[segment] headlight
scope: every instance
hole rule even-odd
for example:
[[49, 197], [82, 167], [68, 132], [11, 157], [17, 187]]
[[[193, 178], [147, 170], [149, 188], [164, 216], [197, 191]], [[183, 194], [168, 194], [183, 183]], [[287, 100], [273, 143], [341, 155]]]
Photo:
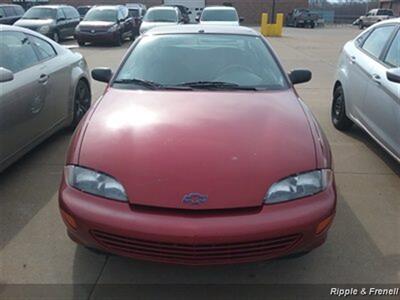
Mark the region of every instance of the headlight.
[[297, 175], [285, 179], [272, 185], [266, 195], [264, 199], [264, 204], [273, 204], [283, 202], [314, 195], [321, 192], [326, 189], [328, 185], [332, 179], [332, 171], [323, 169]]
[[108, 29], [109, 32], [113, 32], [117, 30], [118, 26], [119, 25], [115, 24]]
[[46, 25], [42, 26], [41, 26], [38, 31], [42, 34], [48, 34], [50, 30], [50, 26]]
[[70, 165], [65, 167], [66, 177], [67, 183], [71, 186], [83, 192], [111, 199], [125, 202], [128, 201], [125, 191], [122, 185], [117, 181], [113, 178], [105, 174], [91, 170], [86, 168], [75, 166]]

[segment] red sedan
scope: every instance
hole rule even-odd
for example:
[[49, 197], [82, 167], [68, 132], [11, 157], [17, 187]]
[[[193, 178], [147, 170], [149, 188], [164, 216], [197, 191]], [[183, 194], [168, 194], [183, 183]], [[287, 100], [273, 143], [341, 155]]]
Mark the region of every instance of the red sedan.
[[336, 196], [330, 147], [318, 123], [293, 88], [293, 84], [309, 81], [312, 73], [305, 70], [296, 70], [287, 75], [266, 40], [256, 32], [248, 28], [189, 25], [153, 29], [137, 40], [130, 49], [116, 72], [104, 68], [92, 70], [92, 78], [109, 83], [105, 93], [89, 111], [78, 127], [71, 144], [59, 193], [61, 213], [70, 237], [76, 242], [85, 246], [128, 257], [164, 262], [195, 265], [237, 263], [255, 261], [308, 252], [324, 243], [335, 213]]

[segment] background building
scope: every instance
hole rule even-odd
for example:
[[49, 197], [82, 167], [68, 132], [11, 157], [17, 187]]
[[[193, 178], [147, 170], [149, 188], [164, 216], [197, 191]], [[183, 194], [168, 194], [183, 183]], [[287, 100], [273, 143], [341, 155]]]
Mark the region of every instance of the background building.
[[380, 7], [383, 8], [389, 8], [394, 10], [395, 15], [400, 16], [400, 0], [380, 0]]
[[281, 12], [286, 14], [294, 8], [308, 8], [308, 0], [227, 0], [137, 0], [139, 1], [133, 0], [132, 1], [126, 0], [6, 0], [6, 2], [12, 2], [22, 4], [24, 3], [31, 4], [40, 2], [40, 4], [46, 3], [53, 4], [67, 4], [75, 6], [84, 5], [117, 4], [125, 4], [131, 2], [139, 2], [149, 6], [174, 3], [175, 4], [182, 4], [189, 8], [193, 11], [197, 11], [205, 6], [214, 5], [221, 5], [224, 3], [230, 3], [236, 7], [241, 17], [245, 17], [245, 23], [250, 24], [258, 24], [260, 21], [262, 12], [272, 12], [273, 3], [275, 2], [276, 13]]

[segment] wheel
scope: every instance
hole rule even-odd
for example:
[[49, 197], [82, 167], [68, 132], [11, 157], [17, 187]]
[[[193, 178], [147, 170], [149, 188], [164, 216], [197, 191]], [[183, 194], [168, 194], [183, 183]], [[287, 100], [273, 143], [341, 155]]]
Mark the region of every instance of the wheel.
[[316, 25], [315, 22], [313, 22], [310, 24], [310, 28], [314, 29]]
[[77, 85], [74, 98], [74, 103], [73, 120], [71, 126], [72, 129], [76, 128], [80, 121], [86, 113], [90, 107], [91, 103], [91, 93], [90, 89], [88, 85], [85, 81], [81, 80], [80, 80]]
[[362, 31], [365, 27], [363, 21], [359, 21], [359, 27]]
[[52, 39], [57, 43], [61, 42], [60, 41], [60, 37], [58, 33], [58, 32], [55, 31], [53, 34]]
[[77, 42], [80, 47], [84, 47], [86, 43], [84, 41], [78, 40], [77, 41]]
[[345, 131], [349, 129], [353, 124], [353, 122], [347, 117], [346, 112], [345, 101], [344, 92], [342, 86], [338, 86], [335, 90], [334, 93], [334, 97], [331, 110], [331, 116], [332, 122], [335, 128], [341, 131]]

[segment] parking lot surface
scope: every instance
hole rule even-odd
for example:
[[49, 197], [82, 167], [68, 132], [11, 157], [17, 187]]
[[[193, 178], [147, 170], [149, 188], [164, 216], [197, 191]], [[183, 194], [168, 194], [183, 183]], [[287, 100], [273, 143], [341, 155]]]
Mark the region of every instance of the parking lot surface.
[[[316, 116], [328, 136], [333, 152], [338, 192], [337, 216], [327, 241], [324, 245], [304, 257], [230, 266], [196, 267], [175, 266], [134, 260], [121, 257], [93, 253], [73, 243], [67, 236], [58, 211], [57, 192], [67, 147], [72, 133], [64, 130], [48, 140], [0, 175], [0, 284], [84, 284], [88, 287], [79, 291], [71, 285], [67, 298], [76, 299], [78, 294], [84, 298], [96, 298], [96, 285], [120, 283], [151, 284], [209, 284], [299, 283], [328, 284], [363, 284], [400, 283], [400, 166], [361, 130], [355, 127], [347, 134], [336, 131], [330, 123], [330, 108], [333, 83], [337, 60], [344, 43], [357, 35], [359, 30], [348, 27], [333, 27], [322, 29], [285, 29], [284, 37], [270, 39], [271, 43], [287, 70], [301, 67], [313, 70], [313, 79], [310, 83], [298, 86], [297, 90]], [[73, 49], [84, 54], [91, 68], [102, 66], [116, 68], [129, 45], [125, 43], [123, 47], [89, 47]], [[97, 99], [106, 86], [93, 81], [93, 99]], [[75, 41], [66, 41], [65, 45], [73, 45]]]

